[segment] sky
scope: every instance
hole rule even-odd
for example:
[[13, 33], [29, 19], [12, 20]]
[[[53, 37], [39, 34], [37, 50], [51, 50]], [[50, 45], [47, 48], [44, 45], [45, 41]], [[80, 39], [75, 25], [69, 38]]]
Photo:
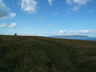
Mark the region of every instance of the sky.
[[65, 35], [84, 35], [96, 37], [96, 0], [0, 0], [0, 34], [3, 35], [14, 35], [16, 32], [19, 35], [23, 35], [42, 36]]

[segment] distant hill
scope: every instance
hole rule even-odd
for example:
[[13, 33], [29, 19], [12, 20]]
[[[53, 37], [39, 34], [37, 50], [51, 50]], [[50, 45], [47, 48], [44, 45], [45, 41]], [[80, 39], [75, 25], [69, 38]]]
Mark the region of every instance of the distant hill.
[[38, 37], [32, 36], [34, 37], [28, 36], [0, 36], [0, 72], [96, 72], [96, 42], [91, 41], [73, 40], [63, 39], [59, 39], [43, 37]]

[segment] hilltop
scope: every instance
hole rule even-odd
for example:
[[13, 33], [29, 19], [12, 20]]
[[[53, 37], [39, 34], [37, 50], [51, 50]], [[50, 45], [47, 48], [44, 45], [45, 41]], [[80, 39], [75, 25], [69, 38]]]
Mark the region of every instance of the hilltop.
[[75, 40], [63, 39], [59, 39], [43, 37], [29, 36], [0, 36], [0, 72], [96, 72], [96, 42], [90, 41]]

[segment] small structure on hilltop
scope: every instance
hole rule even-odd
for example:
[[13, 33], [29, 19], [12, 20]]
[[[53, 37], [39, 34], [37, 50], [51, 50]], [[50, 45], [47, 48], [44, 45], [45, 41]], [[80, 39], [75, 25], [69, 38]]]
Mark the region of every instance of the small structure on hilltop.
[[16, 32], [14, 35], [15, 36], [17, 36]]

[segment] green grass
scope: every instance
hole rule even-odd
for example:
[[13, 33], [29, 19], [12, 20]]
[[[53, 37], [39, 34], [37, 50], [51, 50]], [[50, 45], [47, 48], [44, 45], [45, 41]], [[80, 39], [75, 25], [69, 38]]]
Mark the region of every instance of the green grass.
[[75, 40], [61, 39], [57, 39], [41, 37], [22, 36], [0, 36], [0, 72], [96, 72], [96, 42], [89, 41]]

